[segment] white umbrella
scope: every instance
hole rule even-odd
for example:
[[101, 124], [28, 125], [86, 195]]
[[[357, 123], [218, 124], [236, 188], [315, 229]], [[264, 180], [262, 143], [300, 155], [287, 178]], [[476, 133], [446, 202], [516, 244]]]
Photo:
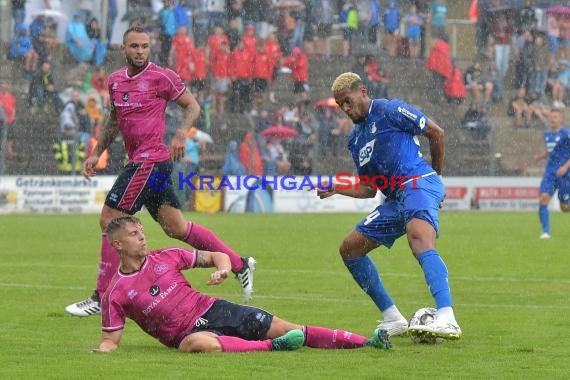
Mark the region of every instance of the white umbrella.
[[40, 15], [44, 15], [44, 16], [56, 19], [59, 21], [64, 21], [65, 23], [68, 19], [68, 16], [62, 12], [58, 10], [52, 9], [38, 9], [40, 10], [36, 10], [31, 13], [32, 18], [34, 18]]

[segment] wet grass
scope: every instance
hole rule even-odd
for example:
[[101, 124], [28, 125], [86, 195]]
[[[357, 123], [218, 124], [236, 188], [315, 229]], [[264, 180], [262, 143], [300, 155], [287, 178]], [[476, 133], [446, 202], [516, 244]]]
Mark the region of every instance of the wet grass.
[[[567, 378], [570, 368], [567, 338], [570, 334], [568, 322], [570, 283], [567, 273], [570, 266], [570, 215], [552, 214], [553, 238], [547, 242], [539, 240], [537, 213], [472, 213], [443, 213], [438, 248], [447, 263], [457, 316], [464, 333], [463, 340], [433, 346], [415, 345], [406, 337], [393, 338], [394, 348], [390, 353], [371, 349], [336, 351], [304, 348], [295, 352], [189, 355], [166, 348], [145, 334], [132, 322], [127, 323], [120, 351], [107, 355], [91, 354], [90, 349], [98, 344], [100, 333], [99, 318], [80, 319], [66, 316], [64, 306], [89, 295], [94, 287], [100, 242], [96, 215], [60, 216], [18, 215], [0, 217], [0, 313], [2, 320], [0, 327], [0, 378], [11, 379], [120, 379], [148, 378], [235, 379], [292, 379], [531, 378]], [[240, 253], [257, 257], [256, 288], [253, 304], [294, 322], [342, 328], [366, 335], [372, 332], [380, 315], [348, 274], [337, 254], [338, 243], [362, 216], [357, 214], [311, 215], [218, 215], [188, 214], [190, 218], [213, 229]], [[379, 249], [372, 254], [397, 305], [407, 315], [432, 302], [419, 267], [409, 253], [406, 242], [401, 239], [392, 250]], [[240, 301], [239, 286], [233, 280], [215, 288], [204, 286], [209, 270], [188, 271], [187, 276], [195, 287], [236, 302]], [[179, 243], [166, 237], [148, 215], [143, 215], [150, 248]]]

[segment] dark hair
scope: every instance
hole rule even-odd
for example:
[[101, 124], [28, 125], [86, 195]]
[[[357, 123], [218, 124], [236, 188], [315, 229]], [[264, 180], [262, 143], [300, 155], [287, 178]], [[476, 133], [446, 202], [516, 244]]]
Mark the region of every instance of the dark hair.
[[114, 235], [128, 223], [135, 224], [141, 224], [141, 221], [137, 218], [133, 216], [124, 216], [112, 219], [108, 225], [105, 231], [109, 240]]
[[139, 24], [135, 24], [127, 29], [124, 33], [123, 36], [123, 43], [125, 43], [127, 38], [128, 34], [133, 33], [143, 33], [148, 35], [148, 33], [144, 26]]

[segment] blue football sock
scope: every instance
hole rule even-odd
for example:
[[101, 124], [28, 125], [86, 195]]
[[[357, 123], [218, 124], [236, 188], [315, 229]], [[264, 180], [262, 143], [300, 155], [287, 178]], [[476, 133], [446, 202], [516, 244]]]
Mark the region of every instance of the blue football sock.
[[358, 284], [372, 299], [381, 312], [394, 305], [394, 304], [391, 298], [388, 294], [380, 278], [376, 267], [371, 259], [367, 256], [362, 256], [362, 257], [351, 259], [343, 259], [344, 263], [355, 280]]
[[550, 234], [549, 212], [547, 205], [540, 205], [539, 208], [539, 217], [543, 232], [546, 233]]
[[452, 306], [450, 290], [448, 283], [448, 271], [437, 250], [431, 249], [420, 254], [417, 258], [422, 268], [426, 282], [435, 301], [437, 309], [448, 306]]

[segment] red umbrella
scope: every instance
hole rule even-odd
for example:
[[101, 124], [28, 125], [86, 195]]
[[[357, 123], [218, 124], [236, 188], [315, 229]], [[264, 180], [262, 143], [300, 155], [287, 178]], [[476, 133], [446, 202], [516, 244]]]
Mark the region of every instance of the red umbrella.
[[298, 137], [298, 132], [292, 128], [284, 125], [275, 125], [265, 129], [260, 133], [265, 137], [270, 137], [287, 138]]
[[546, 12], [549, 14], [554, 14], [570, 16], [570, 7], [562, 5], [557, 5], [559, 6], [554, 6], [547, 8]]
[[335, 97], [331, 97], [323, 99], [322, 99], [316, 102], [315, 104], [315, 108], [325, 108], [338, 109], [339, 107], [334, 98]]

